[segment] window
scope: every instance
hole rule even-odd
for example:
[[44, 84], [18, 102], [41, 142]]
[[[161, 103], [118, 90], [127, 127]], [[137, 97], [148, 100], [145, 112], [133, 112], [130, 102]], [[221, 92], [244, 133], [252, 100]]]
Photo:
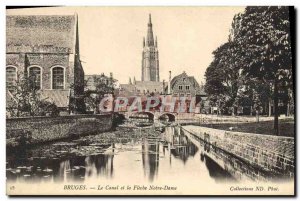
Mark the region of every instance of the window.
[[178, 86], [180, 91], [181, 90], [183, 89], [183, 86], [181, 85]]
[[42, 76], [41, 78], [42, 73], [41, 72], [41, 68], [39, 67], [34, 66], [36, 67], [29, 67], [29, 73], [28, 75], [30, 79], [34, 79], [35, 86], [37, 89], [41, 89], [41, 82]]
[[12, 66], [8, 66], [6, 69], [6, 86], [9, 91], [12, 91], [13, 90], [13, 86], [15, 85], [17, 77], [17, 68]]
[[62, 67], [56, 67], [52, 68], [52, 89], [64, 89], [64, 68]]
[[189, 90], [190, 88], [190, 86], [188, 85], [186, 85], [186, 90]]

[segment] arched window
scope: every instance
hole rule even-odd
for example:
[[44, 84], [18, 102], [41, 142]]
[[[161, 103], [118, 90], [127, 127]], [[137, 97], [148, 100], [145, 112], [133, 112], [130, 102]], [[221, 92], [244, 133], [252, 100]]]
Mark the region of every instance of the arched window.
[[64, 89], [64, 68], [62, 67], [53, 67], [52, 70], [52, 89]]
[[12, 89], [13, 91], [13, 87], [16, 83], [17, 77], [17, 68], [14, 66], [7, 66], [6, 69], [6, 85], [7, 89], [11, 91]]
[[34, 79], [35, 85], [35, 86], [37, 89], [41, 89], [42, 87], [41, 83], [42, 81], [42, 71], [41, 67], [35, 66], [31, 66], [33, 67], [29, 67], [28, 70], [28, 75], [30, 79]]

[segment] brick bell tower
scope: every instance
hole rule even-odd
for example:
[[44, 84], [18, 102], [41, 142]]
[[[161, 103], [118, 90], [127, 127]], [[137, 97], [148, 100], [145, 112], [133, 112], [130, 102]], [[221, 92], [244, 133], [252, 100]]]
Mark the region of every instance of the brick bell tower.
[[154, 39], [152, 25], [151, 18], [151, 14], [149, 14], [149, 18], [147, 35], [146, 42], [144, 36], [143, 43], [142, 62], [142, 75], [141, 80], [144, 81], [152, 81], [159, 82], [159, 55], [157, 45], [157, 36], [154, 41]]

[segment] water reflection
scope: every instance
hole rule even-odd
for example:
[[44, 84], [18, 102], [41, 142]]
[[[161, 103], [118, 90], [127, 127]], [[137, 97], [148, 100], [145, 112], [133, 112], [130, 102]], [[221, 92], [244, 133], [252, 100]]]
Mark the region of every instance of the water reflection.
[[158, 139], [150, 139], [144, 138], [142, 144], [142, 162], [145, 176], [148, 177], [149, 181], [153, 181], [155, 176], [157, 176], [157, 172], [159, 165], [159, 144]]
[[[156, 137], [144, 137], [136, 139], [128, 140], [122, 143], [114, 143], [103, 145], [93, 145], [91, 144], [79, 145], [74, 142], [63, 143], [60, 145], [55, 144], [42, 146], [32, 149], [25, 150], [21, 156], [14, 153], [7, 156], [7, 176], [8, 180], [18, 182], [83, 182], [95, 179], [110, 181], [128, 180], [128, 178], [134, 178], [140, 181], [163, 181], [171, 179], [188, 181], [191, 179], [208, 180], [213, 182], [243, 180], [266, 180], [275, 176], [253, 167], [213, 146], [208, 149], [202, 140], [178, 127], [166, 127], [164, 133]], [[150, 132], [154, 132], [154, 129], [149, 129]], [[81, 150], [89, 150], [84, 152]]]
[[102, 176], [109, 177], [113, 177], [113, 155], [107, 155], [102, 154], [98, 155], [84, 156], [79, 156], [66, 160], [51, 159], [35, 158], [31, 161], [20, 160], [16, 163], [8, 163], [9, 168], [7, 168], [7, 178], [12, 181], [44, 181], [65, 182], [84, 181], [85, 178], [92, 177]]
[[220, 179], [223, 181], [231, 181], [235, 180], [233, 176], [227, 171], [220, 166], [216, 162], [206, 155], [202, 153], [201, 152], [200, 158], [201, 156], [201, 161], [204, 161], [210, 176], [213, 178]]
[[165, 139], [164, 139], [167, 144], [168, 145], [164, 147], [166, 148], [167, 147], [169, 152], [175, 157], [181, 159], [185, 164], [189, 157], [194, 157], [197, 152], [198, 152], [198, 148], [183, 134], [182, 130], [178, 127], [167, 127], [164, 135]]

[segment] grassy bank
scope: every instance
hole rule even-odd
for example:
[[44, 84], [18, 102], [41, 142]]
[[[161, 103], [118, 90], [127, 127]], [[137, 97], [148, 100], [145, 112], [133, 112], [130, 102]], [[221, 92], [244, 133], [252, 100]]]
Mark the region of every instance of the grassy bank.
[[[244, 132], [249, 133], [253, 133], [270, 135], [274, 135], [274, 131], [273, 126], [274, 121], [260, 121], [262, 122], [238, 123], [225, 123], [219, 124], [215, 123], [202, 125], [201, 126], [230, 131]], [[286, 119], [280, 119], [279, 122], [279, 135], [282, 136], [294, 137], [295, 133], [294, 126], [294, 119], [290, 118]]]

